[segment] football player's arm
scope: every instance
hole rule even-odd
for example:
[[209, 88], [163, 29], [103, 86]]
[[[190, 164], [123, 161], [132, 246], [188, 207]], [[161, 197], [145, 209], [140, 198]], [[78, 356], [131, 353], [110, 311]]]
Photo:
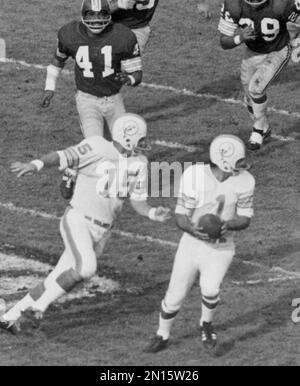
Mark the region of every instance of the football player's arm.
[[133, 208], [136, 212], [142, 216], [147, 217], [151, 220], [160, 222], [164, 222], [170, 219], [170, 209], [163, 207], [154, 207], [150, 206], [147, 202], [148, 194], [148, 169], [147, 162], [145, 162], [140, 169], [138, 177], [134, 182], [133, 186], [129, 187], [130, 197], [130, 201]]
[[232, 49], [242, 44], [256, 39], [256, 35], [254, 30], [252, 27], [248, 26], [242, 29], [239, 28], [238, 19], [233, 16], [229, 8], [229, 2], [225, 1], [222, 7], [220, 20], [219, 22], [218, 29], [220, 33], [220, 43], [222, 48], [226, 50], [228, 49]]
[[39, 159], [34, 160], [30, 162], [25, 163], [19, 162], [15, 162], [11, 164], [10, 168], [11, 172], [16, 173], [18, 178], [23, 176], [30, 175], [37, 173], [45, 167], [48, 167], [59, 166], [60, 162], [60, 158], [58, 152], [52, 152], [43, 156]]
[[67, 60], [70, 56], [68, 50], [63, 42], [62, 37], [62, 33], [63, 32], [59, 31], [58, 36], [58, 45], [55, 53], [51, 63], [47, 66], [47, 73], [45, 85], [44, 94], [42, 99], [41, 106], [45, 108], [49, 107], [55, 91], [57, 82], [60, 74], [62, 70], [65, 66]]
[[58, 151], [54, 151], [43, 156], [39, 159], [34, 160], [27, 163], [17, 162], [12, 163], [10, 169], [13, 173], [17, 174], [17, 177], [34, 174], [40, 172], [45, 167], [49, 168], [50, 167], [57, 166], [62, 171], [68, 168], [82, 168], [98, 159], [100, 155], [96, 154], [100, 147], [104, 147], [102, 141], [107, 142], [104, 138], [96, 136], [86, 139], [74, 146]]
[[201, 240], [207, 241], [211, 238], [204, 232], [202, 228], [197, 227], [192, 223], [191, 218], [193, 213], [197, 206], [197, 195], [195, 191], [191, 187], [193, 184], [193, 179], [194, 173], [193, 168], [188, 168], [184, 173], [181, 179], [180, 184], [178, 195], [177, 205], [175, 210], [176, 218], [176, 223], [179, 229]]
[[128, 47], [126, 51], [121, 62], [121, 72], [117, 73], [115, 79], [123, 84], [134, 87], [139, 85], [142, 81], [143, 76], [142, 67], [142, 61], [139, 47], [138, 43], [134, 34], [132, 32], [132, 36], [128, 42]]
[[255, 180], [251, 175], [249, 177], [248, 187], [240, 192], [239, 191], [238, 196], [236, 214], [235, 218], [226, 222], [225, 223], [226, 230], [235, 231], [240, 231], [245, 229], [249, 226], [254, 212], [253, 209], [253, 201], [255, 185]]
[[119, 9], [127, 9], [125, 10], [131, 9], [135, 6], [136, 2], [136, 0], [108, 0], [111, 12], [113, 13]]

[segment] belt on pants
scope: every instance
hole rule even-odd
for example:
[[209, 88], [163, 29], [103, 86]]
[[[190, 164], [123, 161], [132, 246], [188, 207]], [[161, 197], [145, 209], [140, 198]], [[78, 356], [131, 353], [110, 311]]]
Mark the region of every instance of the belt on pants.
[[110, 229], [114, 226], [111, 224], [107, 224], [100, 221], [96, 219], [92, 218], [89, 216], [84, 216], [84, 218], [88, 220], [93, 223], [93, 224], [109, 230]]

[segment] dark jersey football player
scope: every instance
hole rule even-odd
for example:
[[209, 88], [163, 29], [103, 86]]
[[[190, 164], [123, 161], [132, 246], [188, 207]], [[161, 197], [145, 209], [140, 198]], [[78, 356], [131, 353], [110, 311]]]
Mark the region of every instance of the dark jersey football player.
[[152, 19], [159, 1], [160, 0], [109, 0], [110, 7], [112, 12], [112, 18], [114, 22], [121, 23], [125, 25], [131, 29], [135, 34], [137, 38], [140, 48], [142, 54], [143, 53], [148, 42], [151, 32], [150, 23]]
[[111, 11], [107, 0], [83, 0], [81, 14], [81, 21], [73, 21], [63, 26], [58, 33], [58, 46], [52, 64], [48, 65], [45, 91], [42, 101], [42, 107], [48, 107], [53, 97], [58, 77], [68, 58], [72, 57], [75, 62], [75, 80], [77, 89], [76, 100], [82, 130], [85, 138], [95, 135], [103, 135], [104, 121], [110, 129], [114, 120], [124, 113], [125, 109], [122, 97], [120, 93], [123, 83], [134, 87], [142, 81], [142, 67], [140, 53], [136, 37], [129, 28], [121, 24], [112, 23]]
[[218, 28], [221, 34], [221, 46], [225, 49], [231, 49], [245, 43], [245, 52], [241, 68], [241, 79], [245, 94], [245, 101], [253, 120], [253, 129], [248, 144], [249, 150], [258, 150], [266, 139], [270, 137], [271, 131], [267, 117], [267, 97], [266, 90], [273, 79], [278, 76], [289, 61], [291, 54], [291, 37], [288, 30], [288, 25], [292, 24], [298, 26], [300, 13], [300, 0], [225, 0], [222, 9], [221, 17]]

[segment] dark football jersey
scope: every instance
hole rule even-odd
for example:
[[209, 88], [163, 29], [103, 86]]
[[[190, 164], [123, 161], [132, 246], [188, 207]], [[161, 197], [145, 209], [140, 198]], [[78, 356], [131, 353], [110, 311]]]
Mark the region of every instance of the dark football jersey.
[[300, 14], [300, 0], [268, 0], [266, 4], [258, 8], [254, 8], [243, 0], [225, 0], [222, 8], [219, 26], [219, 31], [228, 36], [233, 36], [239, 27], [243, 28], [247, 26], [252, 26], [257, 34], [257, 38], [253, 41], [245, 43], [252, 51], [264, 54], [280, 50], [289, 43], [289, 36], [286, 23], [289, 21], [294, 22]]
[[144, 27], [148, 25], [152, 19], [156, 8], [158, 4], [159, 0], [143, 0], [145, 1], [140, 1], [136, 3], [136, 4], [132, 10], [125, 10], [119, 9], [112, 14], [113, 21], [116, 22], [121, 23], [127, 26], [131, 29], [136, 29]]
[[122, 86], [120, 82], [115, 80], [116, 73], [121, 71], [121, 65], [128, 73], [142, 70], [140, 53], [135, 34], [128, 28], [121, 24], [110, 24], [100, 35], [89, 36], [85, 27], [80, 21], [74, 21], [60, 28], [58, 35], [58, 48], [56, 54], [57, 60], [65, 60], [71, 56], [75, 61], [75, 78], [77, 89], [84, 92], [94, 95], [98, 97], [110, 96], [119, 92]]

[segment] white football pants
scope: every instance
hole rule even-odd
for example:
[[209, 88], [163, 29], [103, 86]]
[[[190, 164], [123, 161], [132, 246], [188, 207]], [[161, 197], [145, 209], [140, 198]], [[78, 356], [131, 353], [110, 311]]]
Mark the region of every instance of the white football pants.
[[168, 290], [164, 299], [165, 311], [169, 313], [177, 312], [180, 308], [187, 294], [190, 290], [195, 280], [198, 273], [200, 273], [200, 287], [202, 295], [206, 297], [213, 297], [219, 294], [221, 285], [225, 275], [233, 259], [235, 251], [234, 243], [222, 247], [220, 243], [218, 246], [201, 241], [193, 237], [185, 232], [180, 241], [175, 258]]

